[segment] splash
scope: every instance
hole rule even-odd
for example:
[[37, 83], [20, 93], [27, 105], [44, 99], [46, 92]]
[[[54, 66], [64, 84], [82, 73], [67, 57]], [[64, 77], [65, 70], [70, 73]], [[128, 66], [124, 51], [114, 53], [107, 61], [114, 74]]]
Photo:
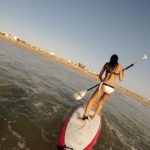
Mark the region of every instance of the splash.
[[14, 123], [15, 123], [15, 121], [11, 122], [13, 121], [8, 121], [8, 128], [10, 133], [18, 139], [18, 140], [17, 144], [18, 148], [28, 150], [30, 150], [26, 145], [25, 137], [24, 139], [19, 133], [12, 129], [12, 128], [11, 124]]

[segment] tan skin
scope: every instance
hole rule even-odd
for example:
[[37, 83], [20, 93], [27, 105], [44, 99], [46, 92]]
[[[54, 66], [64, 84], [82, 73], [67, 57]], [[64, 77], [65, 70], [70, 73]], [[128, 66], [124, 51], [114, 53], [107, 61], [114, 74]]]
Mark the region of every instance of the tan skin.
[[[90, 116], [91, 119], [93, 119], [98, 115], [100, 114], [104, 105], [107, 101], [108, 99], [111, 95], [112, 94], [108, 94], [104, 92], [104, 89], [102, 84], [101, 88], [97, 88], [93, 94], [92, 95], [87, 105], [86, 104], [86, 109], [84, 115], [82, 116], [88, 116], [89, 113], [93, 106], [95, 107], [96, 105], [96, 110], [93, 116]], [[102, 80], [104, 84], [105, 83], [114, 87], [116, 86], [116, 81], [118, 76], [120, 81], [122, 81], [124, 78], [124, 70], [121, 66], [120, 64], [117, 64], [115, 69], [115, 73], [119, 74], [118, 75], [112, 74], [111, 77], [108, 77], [106, 76], [103, 78], [104, 73], [106, 70], [108, 63], [106, 63], [103, 67], [99, 75], [99, 78], [101, 82]], [[83, 125], [84, 121], [82, 118], [79, 118], [80, 121]], [[99, 98], [99, 100], [97, 105], [97, 101]]]

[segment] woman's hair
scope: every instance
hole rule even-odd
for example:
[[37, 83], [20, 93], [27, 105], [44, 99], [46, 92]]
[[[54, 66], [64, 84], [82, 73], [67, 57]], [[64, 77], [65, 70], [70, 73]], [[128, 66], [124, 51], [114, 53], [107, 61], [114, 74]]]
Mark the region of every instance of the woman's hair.
[[106, 79], [106, 81], [110, 79], [113, 73], [115, 73], [115, 68], [117, 67], [118, 63], [118, 56], [115, 54], [110, 57], [110, 61], [105, 64], [105, 69], [106, 73], [104, 79], [101, 80], [105, 81]]
[[114, 71], [115, 73], [115, 69], [118, 63], [118, 56], [115, 54], [110, 57], [110, 61], [107, 63], [106, 72], [104, 80], [107, 78], [108, 81], [113, 73]]
[[118, 56], [115, 54], [110, 57], [110, 62], [109, 60], [108, 66], [109, 70], [114, 70], [116, 66], [118, 63]]

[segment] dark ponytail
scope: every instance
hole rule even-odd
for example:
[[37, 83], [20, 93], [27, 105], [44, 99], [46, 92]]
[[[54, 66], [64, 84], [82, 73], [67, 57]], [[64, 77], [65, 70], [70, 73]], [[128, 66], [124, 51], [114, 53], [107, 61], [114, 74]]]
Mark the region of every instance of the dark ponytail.
[[105, 79], [109, 80], [112, 75], [113, 71], [114, 73], [118, 63], [118, 56], [115, 54], [110, 57], [110, 61], [107, 63], [106, 70], [106, 74], [104, 80], [107, 80]]
[[115, 54], [110, 57], [110, 61], [105, 64], [105, 68], [106, 72], [105, 77], [103, 80], [104, 81], [106, 81], [110, 79], [112, 74], [115, 73], [115, 70], [118, 64], [118, 56]]
[[118, 63], [118, 56], [115, 54], [111, 56], [110, 59], [109, 63], [108, 64], [108, 70], [109, 70], [113, 71]]

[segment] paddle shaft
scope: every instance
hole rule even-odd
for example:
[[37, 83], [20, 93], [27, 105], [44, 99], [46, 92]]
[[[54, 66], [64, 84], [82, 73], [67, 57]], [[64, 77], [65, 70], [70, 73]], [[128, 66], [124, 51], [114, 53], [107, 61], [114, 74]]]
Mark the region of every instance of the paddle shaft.
[[[100, 83], [97, 84], [93, 86], [86, 90], [89, 91], [96, 87], [100, 85]], [[132, 64], [128, 66], [124, 69], [122, 70], [126, 70], [132, 67], [133, 66], [134, 66], [133, 62]]]

